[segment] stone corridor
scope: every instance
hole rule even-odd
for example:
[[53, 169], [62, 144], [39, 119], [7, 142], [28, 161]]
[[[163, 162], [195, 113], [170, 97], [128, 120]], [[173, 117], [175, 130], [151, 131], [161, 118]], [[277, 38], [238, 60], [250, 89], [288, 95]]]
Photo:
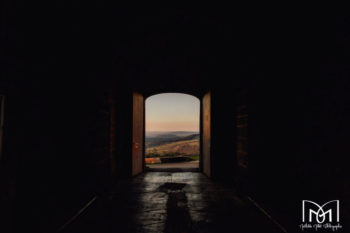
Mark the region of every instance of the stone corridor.
[[250, 232], [283, 232], [274, 225], [269, 219], [249, 203], [239, 198], [231, 188], [225, 187], [214, 182], [201, 173], [191, 172], [148, 172], [126, 181], [121, 182], [115, 187], [115, 191], [106, 199], [101, 198], [82, 215], [62, 232], [69, 232], [82, 233], [93, 232], [154, 233], [193, 233]]

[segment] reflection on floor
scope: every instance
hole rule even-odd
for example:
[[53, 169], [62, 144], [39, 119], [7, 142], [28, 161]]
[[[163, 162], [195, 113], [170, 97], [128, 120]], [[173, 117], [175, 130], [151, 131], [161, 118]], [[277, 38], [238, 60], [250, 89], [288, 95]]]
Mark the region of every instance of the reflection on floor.
[[241, 200], [232, 189], [227, 188], [212, 181], [204, 175], [200, 173], [190, 172], [179, 172], [175, 173], [167, 172], [148, 172], [127, 181], [120, 182], [115, 188], [108, 200], [101, 200], [77, 221], [66, 229], [66, 232], [93, 232], [98, 233], [104, 232], [143, 233], [147, 232], [152, 233], [197, 233], [195, 232], [206, 233], [237, 232], [241, 233], [248, 232], [281, 232], [271, 221], [251, 205]]

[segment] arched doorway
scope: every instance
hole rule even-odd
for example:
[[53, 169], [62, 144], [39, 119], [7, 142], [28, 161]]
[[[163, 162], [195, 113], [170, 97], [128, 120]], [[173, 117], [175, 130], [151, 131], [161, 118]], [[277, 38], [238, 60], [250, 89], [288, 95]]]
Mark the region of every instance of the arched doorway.
[[200, 154], [200, 100], [196, 97], [188, 94], [180, 93], [162, 93], [148, 97], [145, 101], [145, 151], [144, 156], [146, 169], [155, 171], [168, 170], [181, 170], [194, 171], [199, 170]]
[[[147, 165], [145, 161], [145, 157], [153, 152], [161, 152], [162, 156], [166, 150], [158, 151], [162, 148], [156, 148], [156, 151], [149, 146], [152, 140], [147, 140], [147, 130], [158, 129], [163, 125], [164, 128], [159, 131], [180, 131], [179, 134], [172, 135], [175, 144], [177, 140], [184, 142], [185, 147], [190, 149], [189, 153], [185, 154], [182, 153], [181, 149], [177, 150], [176, 145], [170, 150], [170, 153], [175, 153], [174, 156], [187, 157], [192, 160], [197, 160], [197, 164], [196, 168], [208, 176], [211, 176], [211, 95], [210, 91], [197, 97], [189, 94], [175, 92], [163, 93], [154, 93], [145, 97], [139, 92], [134, 92], [133, 97], [133, 118], [132, 141], [132, 175], [136, 175], [146, 170]], [[181, 107], [187, 109], [195, 108], [197, 112], [192, 111], [192, 116], [197, 115], [197, 121], [188, 122], [177, 128], [175, 127], [181, 125], [179, 122], [167, 125], [168, 122], [158, 122], [158, 126], [150, 124], [146, 124], [147, 119], [146, 114], [148, 113], [146, 107], [148, 101], [155, 97], [160, 101], [169, 109], [174, 105], [167, 103], [166, 98], [162, 98], [162, 95], [167, 95], [173, 102], [181, 96], [183, 100], [187, 100], [189, 104], [185, 107]], [[162, 135], [163, 139], [170, 136], [168, 135]], [[192, 145], [185, 145], [192, 140]], [[198, 150], [197, 154], [190, 153], [196, 150]], [[173, 109], [168, 114], [174, 113]], [[171, 99], [169, 95], [172, 95]], [[185, 127], [187, 123], [187, 128]]]

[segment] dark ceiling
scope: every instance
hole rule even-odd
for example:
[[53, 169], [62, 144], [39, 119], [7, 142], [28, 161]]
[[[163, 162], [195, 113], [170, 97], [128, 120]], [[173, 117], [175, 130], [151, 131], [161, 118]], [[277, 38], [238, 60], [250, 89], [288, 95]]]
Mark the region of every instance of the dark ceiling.
[[349, 32], [347, 28], [349, 20], [340, 14], [317, 14], [313, 12], [297, 12], [289, 13], [282, 11], [246, 8], [216, 7], [202, 9], [166, 8], [159, 7], [151, 10], [141, 7], [128, 8], [100, 1], [93, 3], [82, 3], [74, 1], [68, 3], [61, 2], [49, 7], [40, 6], [27, 8], [28, 3], [18, 4], [7, 2], [2, 27], [2, 63], [5, 67], [4, 77], [26, 78], [24, 76], [41, 79], [62, 80], [66, 79], [72, 82], [76, 80], [122, 80], [138, 89], [146, 89], [150, 93], [161, 91], [207, 89], [217, 85], [239, 87], [257, 78], [273, 78], [278, 79], [303, 77], [310, 72], [314, 75], [325, 70], [345, 70], [344, 64], [349, 60]]

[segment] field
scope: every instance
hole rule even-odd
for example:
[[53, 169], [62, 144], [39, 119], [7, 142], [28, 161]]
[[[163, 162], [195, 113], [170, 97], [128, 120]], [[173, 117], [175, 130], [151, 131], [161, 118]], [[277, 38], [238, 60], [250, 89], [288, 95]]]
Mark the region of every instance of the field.
[[168, 132], [170, 133], [156, 134], [151, 134], [151, 136], [146, 137], [146, 158], [164, 157], [168, 157], [183, 156], [190, 157], [194, 159], [198, 159], [199, 155], [199, 134], [191, 132], [185, 133], [187, 132]]
[[173, 142], [156, 146], [151, 147], [146, 149], [146, 155], [152, 155], [150, 154], [159, 155], [172, 155], [170, 154], [177, 155], [198, 155], [199, 153], [199, 139], [191, 139], [193, 140], [188, 140]]

